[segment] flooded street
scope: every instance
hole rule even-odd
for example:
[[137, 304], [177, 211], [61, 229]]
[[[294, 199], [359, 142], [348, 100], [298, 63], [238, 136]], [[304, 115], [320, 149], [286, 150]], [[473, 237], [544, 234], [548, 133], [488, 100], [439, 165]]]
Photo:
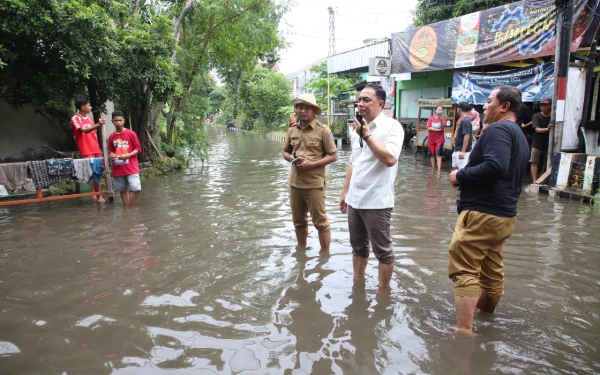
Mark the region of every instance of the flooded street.
[[516, 230], [504, 250], [506, 283], [504, 296], [494, 317], [476, 316], [474, 329], [480, 336], [474, 340], [456, 340], [449, 331], [455, 326], [452, 283], [447, 276], [447, 253], [456, 220], [455, 193], [445, 177], [431, 177], [429, 161], [405, 148], [400, 159], [392, 226], [397, 261], [390, 294], [377, 294], [377, 261], [371, 255], [365, 288], [353, 288], [351, 256], [346, 217], [339, 212], [339, 197], [350, 152], [341, 150], [339, 160], [328, 168], [327, 207], [332, 230], [331, 256], [320, 256], [316, 230], [310, 226], [308, 251], [297, 251], [288, 198], [289, 164], [281, 158], [281, 142], [211, 127], [210, 162], [194, 164], [185, 171], [144, 183], [138, 207], [124, 210], [121, 205], [96, 207], [84, 200], [14, 206], [0, 211], [0, 374], [501, 374], [590, 374], [600, 372], [600, 220], [598, 209], [546, 196], [521, 195]]

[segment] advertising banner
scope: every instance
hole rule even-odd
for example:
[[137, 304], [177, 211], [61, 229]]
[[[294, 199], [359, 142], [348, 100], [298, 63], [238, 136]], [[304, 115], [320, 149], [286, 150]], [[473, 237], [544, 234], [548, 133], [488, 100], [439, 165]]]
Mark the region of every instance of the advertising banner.
[[496, 88], [500, 86], [507, 85], [516, 87], [520, 89], [522, 93], [522, 101], [527, 102], [538, 101], [544, 97], [553, 97], [554, 62], [547, 62], [532, 67], [507, 70], [500, 72], [488, 72], [484, 73], [464, 72], [454, 72], [451, 101], [454, 104], [461, 102], [467, 102], [473, 104], [485, 104], [490, 93]]
[[[501, 6], [397, 33], [392, 34], [392, 74], [461, 68], [554, 55], [556, 46], [556, 31], [557, 11], [554, 0], [538, 0], [517, 2]], [[575, 0], [575, 6], [571, 50], [575, 51], [579, 46], [585, 33], [594, 19], [597, 0]]]

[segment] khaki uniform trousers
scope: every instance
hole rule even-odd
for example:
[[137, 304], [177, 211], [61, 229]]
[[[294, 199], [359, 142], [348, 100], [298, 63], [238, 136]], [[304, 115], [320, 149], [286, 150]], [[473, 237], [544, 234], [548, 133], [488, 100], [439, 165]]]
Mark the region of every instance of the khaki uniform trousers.
[[465, 209], [459, 216], [449, 249], [448, 275], [454, 281], [455, 295], [474, 298], [478, 297], [480, 289], [492, 297], [499, 300], [504, 290], [504, 277], [502, 255], [503, 248], [506, 241], [513, 233], [516, 217], [501, 217]]
[[308, 227], [308, 213], [310, 212], [313, 224], [320, 234], [330, 232], [330, 227], [325, 209], [325, 188], [318, 188], [306, 189], [290, 186], [290, 202], [292, 213], [292, 217], [295, 228], [304, 228]]

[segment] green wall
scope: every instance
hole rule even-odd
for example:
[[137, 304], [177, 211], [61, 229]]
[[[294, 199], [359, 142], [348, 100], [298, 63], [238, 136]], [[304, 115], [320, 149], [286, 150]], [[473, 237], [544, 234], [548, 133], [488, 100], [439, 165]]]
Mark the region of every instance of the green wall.
[[453, 78], [453, 70], [445, 70], [443, 71], [435, 71], [419, 73], [412, 73], [412, 79], [410, 80], [396, 82], [396, 116], [400, 118], [401, 98], [401, 90], [417, 89], [424, 88], [448, 87], [452, 86]]

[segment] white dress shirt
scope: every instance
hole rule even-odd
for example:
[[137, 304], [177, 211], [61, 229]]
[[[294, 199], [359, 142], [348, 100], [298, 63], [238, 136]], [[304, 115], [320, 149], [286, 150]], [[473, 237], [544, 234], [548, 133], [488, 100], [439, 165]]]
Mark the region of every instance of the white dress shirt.
[[[398, 163], [389, 168], [375, 156], [368, 146], [367, 141], [362, 142], [364, 147], [360, 148], [359, 135], [353, 131], [351, 136], [352, 154], [351, 158], [352, 166], [352, 173], [349, 190], [346, 199], [346, 203], [356, 209], [382, 209], [394, 207], [394, 183], [397, 175]], [[400, 155], [404, 138], [404, 131], [402, 125], [394, 119], [386, 116], [382, 112], [377, 118], [368, 124], [372, 138], [383, 144], [389, 153], [397, 160]]]

